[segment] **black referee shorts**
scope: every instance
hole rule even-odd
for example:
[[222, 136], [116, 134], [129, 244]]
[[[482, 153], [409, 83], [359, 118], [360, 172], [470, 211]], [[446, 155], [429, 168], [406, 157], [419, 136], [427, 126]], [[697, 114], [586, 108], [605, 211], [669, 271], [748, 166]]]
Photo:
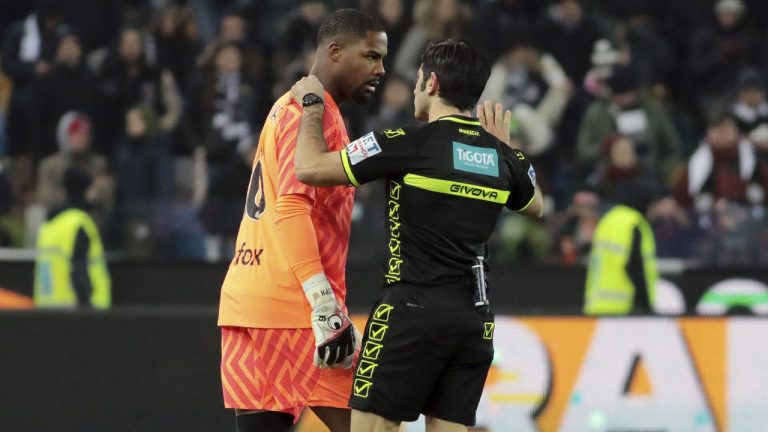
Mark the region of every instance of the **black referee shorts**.
[[414, 421], [421, 414], [469, 426], [474, 425], [476, 412], [494, 352], [493, 345], [494, 316], [488, 309], [474, 309], [471, 290], [463, 283], [452, 286], [411, 286], [398, 284], [385, 289], [385, 295], [372, 309], [365, 331], [349, 404], [351, 408], [375, 414], [394, 421]]

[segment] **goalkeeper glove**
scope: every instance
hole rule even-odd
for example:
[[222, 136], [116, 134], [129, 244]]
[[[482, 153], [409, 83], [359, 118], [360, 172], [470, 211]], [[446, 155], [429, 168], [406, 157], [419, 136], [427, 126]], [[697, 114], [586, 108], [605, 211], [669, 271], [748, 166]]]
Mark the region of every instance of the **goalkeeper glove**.
[[361, 337], [348, 317], [342, 310], [325, 275], [319, 272], [305, 281], [302, 285], [306, 296], [312, 308], [311, 321], [316, 347], [314, 358], [315, 365], [322, 368], [335, 368], [340, 367], [351, 368], [355, 353], [359, 346]]

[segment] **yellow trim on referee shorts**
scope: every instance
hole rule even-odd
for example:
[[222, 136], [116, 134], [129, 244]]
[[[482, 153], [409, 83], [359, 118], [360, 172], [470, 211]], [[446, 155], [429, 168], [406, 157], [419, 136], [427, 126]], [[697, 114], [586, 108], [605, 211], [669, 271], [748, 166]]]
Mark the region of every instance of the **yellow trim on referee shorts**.
[[501, 204], [505, 204], [511, 192], [507, 191], [465, 183], [447, 180], [431, 178], [414, 174], [406, 174], [404, 178], [405, 184], [414, 187], [434, 192], [491, 202]]
[[443, 117], [438, 119], [439, 120], [446, 120], [458, 123], [470, 125], [479, 126], [481, 125], [479, 121], [480, 120], [475, 121], [460, 119], [455, 117], [449, 116], [445, 117]]
[[534, 188], [534, 192], [531, 198], [525, 206], [518, 210], [515, 211], [520, 212], [521, 212], [528, 208], [533, 202], [535, 197], [535, 190]]
[[350, 163], [349, 156], [346, 150], [340, 150], [342, 164], [345, 172], [349, 180], [354, 187], [359, 187], [360, 185], [352, 172]]

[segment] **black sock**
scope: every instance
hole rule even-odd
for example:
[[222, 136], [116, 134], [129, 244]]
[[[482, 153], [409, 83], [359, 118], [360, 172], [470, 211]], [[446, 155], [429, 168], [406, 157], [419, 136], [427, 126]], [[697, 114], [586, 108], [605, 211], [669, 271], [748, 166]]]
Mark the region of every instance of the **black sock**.
[[236, 432], [288, 432], [293, 424], [293, 416], [285, 413], [267, 411], [238, 415], [236, 417]]

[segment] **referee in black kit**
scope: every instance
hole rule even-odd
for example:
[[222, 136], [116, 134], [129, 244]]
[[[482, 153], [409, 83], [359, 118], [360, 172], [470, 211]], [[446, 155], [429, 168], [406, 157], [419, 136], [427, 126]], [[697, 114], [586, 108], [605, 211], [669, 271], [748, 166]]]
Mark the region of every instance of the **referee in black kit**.
[[378, 178], [386, 179], [388, 233], [383, 296], [371, 311], [364, 335], [350, 401], [353, 431], [397, 431], [401, 421], [415, 421], [421, 412], [427, 416], [427, 431], [464, 431], [475, 422], [475, 414], [493, 356], [494, 317], [490, 309], [486, 289], [485, 247], [504, 206], [532, 217], [540, 217], [543, 205], [532, 165], [525, 153], [508, 147], [510, 111], [502, 119], [501, 106], [488, 102], [477, 107], [479, 119], [471, 117], [471, 110], [482, 93], [491, 68], [484, 56], [465, 41], [444, 40], [430, 43], [423, 54], [414, 91], [415, 117], [430, 122], [420, 127], [392, 129], [367, 134], [348, 145], [346, 151], [328, 152], [322, 130], [324, 88], [314, 76], [303, 78], [292, 87], [292, 96], [304, 105], [295, 157], [295, 171], [299, 181], [316, 186], [351, 184], [356, 186]]

